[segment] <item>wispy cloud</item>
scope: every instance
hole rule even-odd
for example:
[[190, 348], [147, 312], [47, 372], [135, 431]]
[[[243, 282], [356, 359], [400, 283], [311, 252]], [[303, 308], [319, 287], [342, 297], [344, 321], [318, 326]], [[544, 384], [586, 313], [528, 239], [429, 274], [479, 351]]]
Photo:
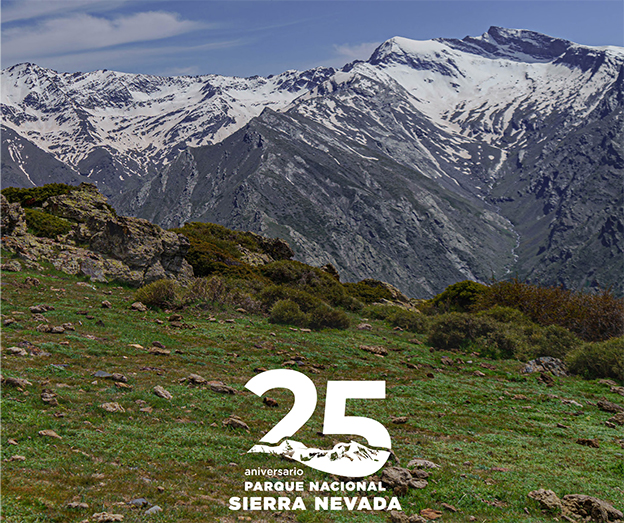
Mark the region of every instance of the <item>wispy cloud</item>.
[[17, 1], [4, 1], [2, 7], [2, 22], [5, 23], [20, 21], [34, 20], [41, 17], [47, 17], [79, 11], [106, 11], [114, 9], [127, 2], [129, 0], [21, 0]]
[[24, 27], [15, 27], [4, 30], [2, 36], [3, 63], [31, 60], [33, 56], [55, 56], [128, 44], [164, 39], [208, 27], [207, 24], [183, 19], [177, 14], [159, 11], [151, 11], [116, 17], [109, 19], [82, 13], [58, 18], [46, 19], [41, 22]]
[[336, 59], [342, 59], [348, 62], [356, 60], [367, 60], [373, 52], [382, 42], [368, 42], [366, 43], [361, 43], [353, 45], [349, 44], [338, 45], [334, 45], [334, 50], [336, 55]]

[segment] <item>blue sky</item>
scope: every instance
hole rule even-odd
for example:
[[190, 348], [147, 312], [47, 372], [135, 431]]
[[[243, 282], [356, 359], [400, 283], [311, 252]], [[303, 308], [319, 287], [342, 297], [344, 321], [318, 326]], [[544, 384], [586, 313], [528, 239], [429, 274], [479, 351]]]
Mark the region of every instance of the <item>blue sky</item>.
[[377, 45], [395, 35], [421, 40], [439, 37], [460, 38], [480, 35], [493, 25], [534, 30], [588, 45], [624, 45], [624, 2], [617, 0], [552, 1], [514, 0], [475, 1], [417, 0], [331, 1], [287, 0], [276, 1], [142, 0], [1, 0], [2, 39], [2, 68], [26, 61], [61, 71], [71, 72], [104, 69], [161, 75], [200, 74], [214, 73], [241, 76], [277, 74], [288, 69], [305, 69], [322, 65], [339, 67], [355, 59], [366, 59]]

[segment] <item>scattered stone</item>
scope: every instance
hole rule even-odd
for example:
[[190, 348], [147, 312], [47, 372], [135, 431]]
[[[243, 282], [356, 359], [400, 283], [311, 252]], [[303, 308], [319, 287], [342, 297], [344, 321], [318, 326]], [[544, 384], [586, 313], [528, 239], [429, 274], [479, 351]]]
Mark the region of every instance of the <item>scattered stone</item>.
[[558, 377], [564, 377], [569, 375], [566, 364], [562, 361], [556, 358], [545, 356], [529, 361], [520, 372], [525, 373], [532, 373], [536, 372], [545, 373], [549, 372]]
[[56, 394], [52, 392], [47, 390], [43, 390], [41, 394], [41, 399], [42, 401], [50, 406], [58, 406], [58, 401], [56, 398]]
[[151, 354], [156, 355], [166, 356], [170, 355], [171, 350], [162, 349], [158, 347], [152, 347], [147, 351]]
[[381, 482], [388, 486], [392, 488], [406, 486], [412, 481], [412, 476], [409, 470], [405, 468], [397, 467], [387, 467], [382, 471], [381, 478]]
[[236, 389], [226, 385], [220, 381], [210, 381], [206, 383], [212, 391], [219, 393], [232, 394], [236, 394]]
[[609, 418], [608, 422], [622, 426], [623, 424], [624, 426], [624, 412], [619, 412], [614, 416], [610, 418]]
[[196, 385], [202, 385], [207, 383], [207, 380], [201, 376], [197, 374], [191, 374], [185, 379], [190, 383]]
[[583, 405], [573, 400], [563, 399], [563, 398], [561, 399], [562, 403], [572, 405], [581, 408], [583, 408]]
[[101, 302], [101, 308], [104, 308], [108, 309], [112, 308], [112, 305], [110, 301], [106, 300], [105, 300]]
[[409, 519], [407, 515], [403, 512], [393, 510], [393, 511], [390, 512], [390, 519], [391, 523], [409, 523]]
[[228, 418], [222, 421], [222, 424], [227, 427], [231, 427], [235, 429], [243, 429], [249, 431], [250, 429], [248, 425], [237, 416], [233, 415]]
[[119, 403], [115, 402], [110, 402], [108, 403], [104, 403], [100, 405], [100, 409], [101, 408], [106, 411], [112, 413], [119, 412], [124, 414], [125, 410]]
[[14, 318], [8, 318], [3, 321], [3, 325], [6, 326], [17, 323], [17, 320]]
[[452, 505], [442, 502], [441, 505], [442, 507], [454, 513], [459, 511], [458, 510], [458, 509]]
[[388, 354], [388, 350], [385, 348], [381, 346], [374, 346], [360, 345], [359, 347], [360, 349], [370, 353], [373, 354], [381, 356], [385, 356]]
[[62, 324], [62, 328], [67, 331], [75, 331], [75, 328], [72, 323], [68, 322], [69, 323], [64, 323]]
[[153, 388], [153, 390], [154, 394], [160, 397], [165, 399], [170, 400], [173, 398], [172, 394], [162, 387], [163, 386], [158, 385]]
[[553, 511], [562, 509], [561, 501], [558, 497], [552, 490], [538, 489], [528, 493], [528, 497], [540, 503], [541, 507], [547, 510]]
[[45, 333], [49, 333], [52, 331], [52, 327], [50, 325], [46, 324], [41, 324], [36, 327], [36, 331], [38, 332]]
[[570, 427], [561, 423], [558, 423], [556, 424], [557, 428], [568, 429], [570, 429]]
[[22, 267], [20, 263], [16, 260], [11, 260], [7, 262], [0, 265], [0, 270], [11, 272], [18, 272], [22, 271]]
[[64, 333], [66, 329], [62, 326], [55, 326], [48, 332], [50, 332], [54, 334], [60, 334]]
[[594, 448], [600, 448], [599, 441], [596, 439], [578, 438], [576, 441], [577, 444]]
[[299, 328], [300, 332], [305, 333], [311, 333], [312, 331], [311, 329], [305, 328]]
[[20, 347], [11, 347], [4, 349], [4, 350], [10, 354], [20, 356], [28, 356], [29, 354], [26, 350]]
[[10, 458], [4, 460], [8, 462], [21, 461], [19, 462], [27, 460], [26, 459], [26, 457], [21, 455], [15, 455]]
[[116, 522], [123, 521], [124, 516], [120, 514], [114, 514], [106, 512], [99, 513], [94, 513], [92, 516], [93, 521], [97, 523], [101, 523]]
[[143, 350], [145, 348], [142, 345], [138, 344], [128, 344], [129, 347], [134, 348], [139, 350]]
[[147, 312], [148, 308], [143, 303], [139, 302], [134, 302], [130, 307], [131, 310], [133, 310], [141, 312]]
[[97, 378], [108, 379], [117, 382], [127, 383], [128, 380], [127, 377], [122, 374], [118, 373], [109, 373], [105, 371], [97, 371], [91, 375]]
[[11, 438], [7, 440], [7, 444], [12, 445], [18, 445], [18, 442], [14, 439]]
[[555, 382], [552, 376], [543, 372], [540, 372], [540, 375], [537, 381], [541, 383], [542, 383], [548, 387], [553, 387], [555, 383]]
[[407, 465], [408, 468], [431, 469], [437, 468], [441, 468], [441, 466], [434, 463], [428, 460], [422, 459], [412, 459]]
[[89, 507], [90, 506], [86, 503], [82, 502], [71, 502], [67, 504], [67, 508], [72, 509], [88, 509]]
[[609, 386], [618, 386], [618, 383], [610, 379], [600, 379], [599, 378], [598, 383]]
[[153, 341], [152, 344], [153, 347], [162, 348], [160, 349], [165, 349], [166, 347], [165, 345], [158, 341]]
[[163, 510], [160, 506], [156, 505], [155, 505], [149, 509], [145, 512], [145, 515], [152, 515], [163, 511]]
[[49, 429], [45, 429], [38, 432], [38, 434], [45, 437], [49, 437], [53, 438], [62, 439], [62, 437], [57, 434], [54, 430]]
[[573, 517], [589, 517], [591, 521], [604, 522], [614, 522], [623, 519], [624, 515], [621, 511], [616, 509], [609, 503], [594, 497], [580, 494], [570, 494], [565, 496], [560, 500], [563, 507], [563, 515], [570, 515]]
[[168, 319], [169, 322], [179, 322], [183, 320], [183, 316], [179, 314], [172, 314]]
[[597, 405], [600, 410], [611, 413], [624, 412], [624, 407], [620, 405], [603, 399], [598, 401]]
[[357, 327], [358, 330], [367, 331], [373, 330], [372, 329], [372, 325], [368, 323], [360, 323]]
[[477, 370], [473, 372], [473, 375], [477, 377], [483, 377], [487, 376], [482, 372]]
[[392, 423], [397, 424], [403, 424], [407, 423], [408, 419], [408, 417], [406, 416], [402, 416], [398, 417], [391, 417], [391, 419]]
[[141, 508], [145, 506], [150, 506], [151, 504], [149, 501], [144, 498], [138, 498], [130, 501], [126, 504]]
[[412, 479], [408, 484], [410, 488], [421, 489], [427, 487], [428, 483], [428, 481], [423, 479]]
[[9, 386], [15, 387], [19, 387], [24, 388], [28, 386], [32, 386], [32, 383], [25, 379], [21, 378], [8, 377], [4, 378], [4, 376], [2, 379], [2, 383]]
[[618, 394], [624, 396], [624, 387], [618, 386], [613, 386], [610, 388], [610, 392]]
[[277, 407], [279, 406], [278, 402], [274, 399], [272, 398], [266, 397], [264, 398], [263, 399], [263, 403], [269, 407], [273, 407], [271, 408]]
[[420, 515], [425, 518], [430, 520], [434, 520], [439, 518], [443, 516], [443, 513], [440, 511], [428, 508], [427, 508], [420, 510]]

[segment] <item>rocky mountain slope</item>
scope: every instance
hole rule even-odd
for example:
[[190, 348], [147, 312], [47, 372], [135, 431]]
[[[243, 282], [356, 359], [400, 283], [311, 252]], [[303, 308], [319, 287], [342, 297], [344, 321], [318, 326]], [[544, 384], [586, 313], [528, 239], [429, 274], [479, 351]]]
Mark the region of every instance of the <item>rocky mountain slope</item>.
[[268, 78], [227, 78], [215, 76], [164, 78], [99, 71], [91, 73], [61, 74], [24, 63], [2, 71], [3, 147], [3, 184], [24, 186], [86, 177], [100, 188], [120, 212], [145, 217], [168, 228], [193, 220], [213, 221], [231, 227], [285, 237], [303, 261], [334, 264], [347, 280], [373, 276], [394, 284], [413, 296], [431, 296], [452, 282], [467, 278], [483, 280], [511, 273], [547, 284], [562, 284], [574, 288], [613, 286], [618, 293], [624, 292], [621, 276], [624, 267], [622, 90], [624, 83], [624, 50], [614, 47], [592, 48], [533, 32], [492, 27], [483, 36], [420, 42], [396, 37], [379, 46], [368, 61], [351, 63], [339, 71], [318, 69], [301, 73], [292, 71]]

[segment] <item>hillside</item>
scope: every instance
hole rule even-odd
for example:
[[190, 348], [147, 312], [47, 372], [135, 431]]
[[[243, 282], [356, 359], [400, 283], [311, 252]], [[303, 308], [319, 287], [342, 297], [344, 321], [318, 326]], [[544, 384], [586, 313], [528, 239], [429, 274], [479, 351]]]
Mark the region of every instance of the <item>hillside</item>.
[[[127, 225], [120, 244], [132, 246], [136, 227], [144, 221], [112, 215], [89, 186], [63, 194], [64, 187], [39, 189], [23, 200], [44, 215], [70, 208], [86, 221], [70, 222], [73, 235], [82, 230], [90, 244], [71, 245], [69, 231], [46, 241], [32, 224], [59, 224], [32, 220], [18, 205], [3, 202], [2, 329], [2, 396], [3, 520], [9, 523], [108, 521], [263, 521], [334, 522], [443, 521], [552, 522], [562, 510], [546, 511], [527, 494], [548, 488], [563, 500], [566, 518], [596, 509], [592, 522], [622, 519], [624, 378], [621, 301], [609, 295], [577, 295], [510, 282], [486, 286], [468, 282], [452, 286], [430, 302], [413, 301], [380, 282], [340, 283], [330, 268], [318, 269], [291, 260], [287, 244], [199, 223], [172, 234], [195, 268], [195, 277], [182, 270], [177, 280], [146, 279], [151, 270], [143, 268], [143, 280], [120, 284], [110, 275], [61, 272], [50, 261], [7, 251], [13, 239], [44, 243], [104, 263], [112, 254], [88, 234], [89, 219]], [[266, 469], [303, 469], [302, 482], [348, 481], [278, 457], [247, 453], [293, 406], [292, 394], [277, 388], [259, 398], [244, 387], [250, 379], [270, 369], [294, 369], [312, 379], [320, 399], [312, 417], [295, 437], [310, 448], [333, 449], [339, 436], [322, 434], [326, 384], [332, 380], [385, 381], [386, 399], [347, 400], [347, 415], [377, 419], [390, 433], [394, 457], [369, 481], [382, 481], [387, 491], [377, 498], [397, 498], [404, 512], [313, 510], [313, 492], [299, 492], [309, 510], [232, 511], [227, 507], [231, 496], [245, 496], [246, 469], [265, 469], [255, 480], [276, 484]], [[562, 357], [577, 375], [563, 372], [563, 362], [525, 369], [524, 361], [539, 355]], [[542, 317], [530, 306], [530, 293], [552, 304]], [[559, 326], [580, 305], [585, 310], [569, 329]], [[82, 194], [104, 214], [85, 217]], [[514, 308], [491, 305], [511, 295], [515, 291]], [[440, 468], [428, 468], [416, 459], [431, 461]], [[589, 329], [593, 317], [600, 323], [597, 331]], [[353, 435], [355, 449], [366, 440]], [[154, 226], [154, 238], [166, 233]], [[188, 244], [178, 236], [186, 231]]]

